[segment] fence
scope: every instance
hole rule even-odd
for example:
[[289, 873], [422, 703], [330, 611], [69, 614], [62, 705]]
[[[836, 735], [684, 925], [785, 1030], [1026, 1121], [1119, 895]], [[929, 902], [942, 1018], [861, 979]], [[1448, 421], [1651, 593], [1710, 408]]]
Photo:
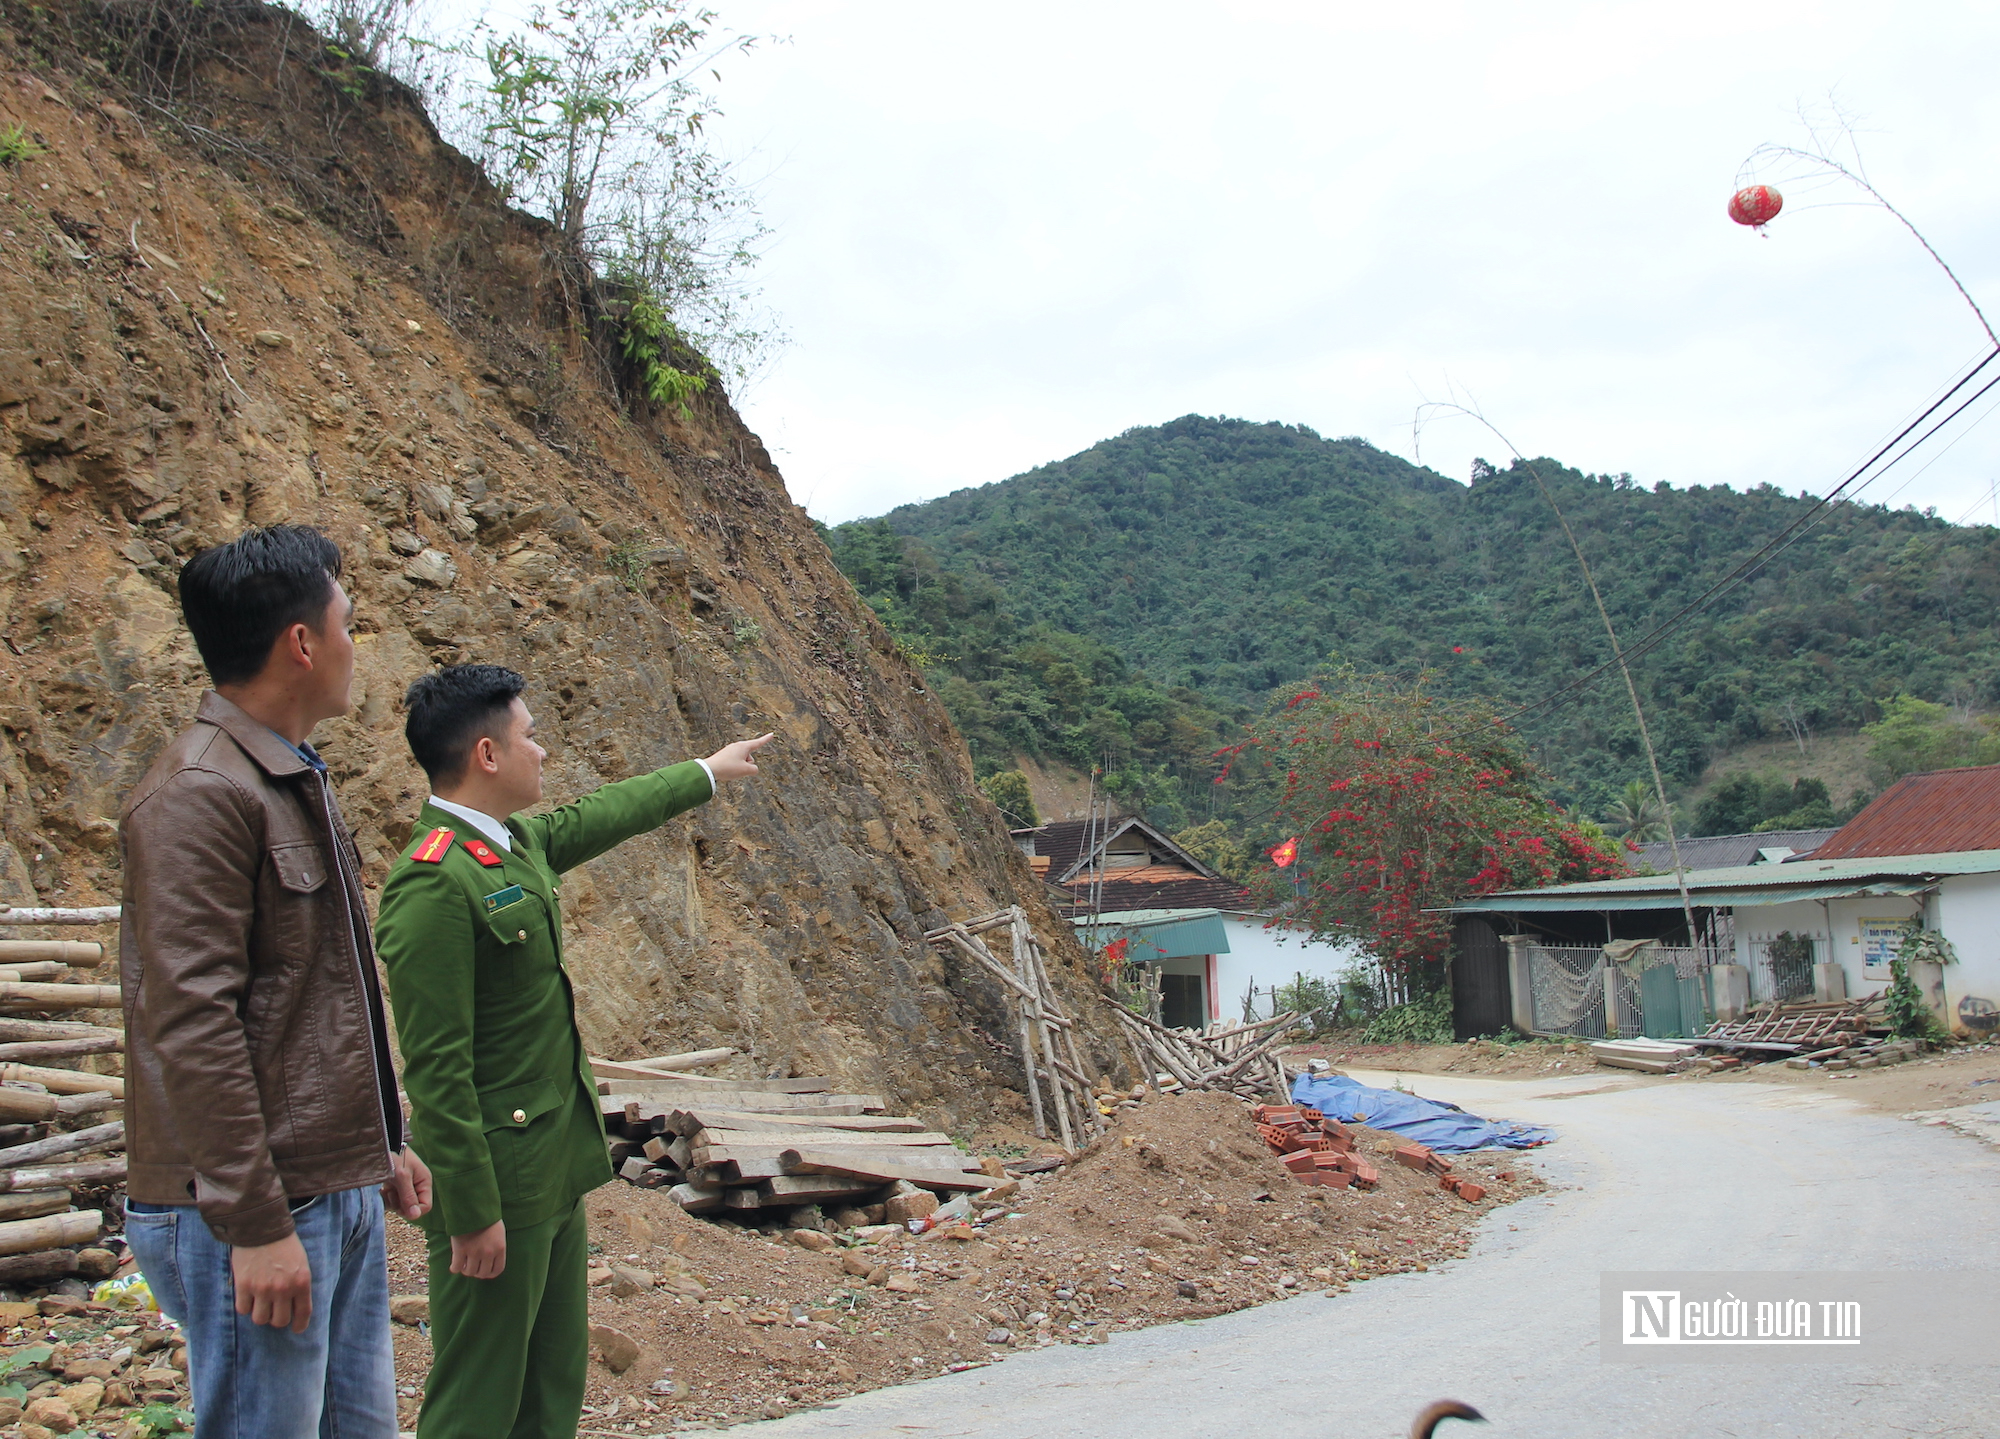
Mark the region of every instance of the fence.
[[1612, 962], [1599, 947], [1529, 945], [1527, 955], [1534, 1032], [1596, 1039], [1642, 1035], [1661, 1038], [1686, 1037], [1704, 1028], [1711, 1018], [1701, 973], [1718, 958], [1709, 948], [1650, 946], [1640, 949], [1625, 963]]
[[1810, 999], [1814, 993], [1814, 965], [1824, 957], [1822, 937], [1786, 933], [1747, 937], [1751, 963], [1750, 995], [1753, 1001]]

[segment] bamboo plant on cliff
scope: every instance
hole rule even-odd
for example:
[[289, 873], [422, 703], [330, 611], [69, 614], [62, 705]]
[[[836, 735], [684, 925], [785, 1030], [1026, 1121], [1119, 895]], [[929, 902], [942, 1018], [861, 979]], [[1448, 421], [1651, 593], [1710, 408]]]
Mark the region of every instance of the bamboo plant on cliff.
[[1243, 743], [1220, 752], [1230, 769], [1253, 765], [1265, 771], [1277, 794], [1273, 823], [1296, 840], [1277, 850], [1288, 864], [1263, 866], [1255, 881], [1263, 895], [1320, 939], [1357, 940], [1377, 958], [1395, 991], [1411, 999], [1441, 988], [1450, 951], [1450, 917], [1438, 909], [1464, 898], [1510, 889], [1614, 877], [1628, 872], [1613, 843], [1593, 824], [1573, 818], [1548, 800], [1522, 744], [1483, 701], [1441, 697], [1429, 670], [1409, 681], [1341, 665], [1282, 694]]

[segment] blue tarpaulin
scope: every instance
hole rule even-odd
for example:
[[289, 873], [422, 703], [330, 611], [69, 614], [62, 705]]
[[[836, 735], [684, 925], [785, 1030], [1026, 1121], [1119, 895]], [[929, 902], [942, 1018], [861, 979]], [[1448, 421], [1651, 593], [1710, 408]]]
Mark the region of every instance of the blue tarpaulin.
[[1316, 1108], [1329, 1118], [1397, 1133], [1437, 1151], [1458, 1152], [1494, 1146], [1516, 1148], [1533, 1147], [1553, 1141], [1555, 1133], [1547, 1128], [1480, 1119], [1451, 1104], [1398, 1091], [1367, 1087], [1346, 1076], [1299, 1074], [1290, 1092], [1294, 1102]]

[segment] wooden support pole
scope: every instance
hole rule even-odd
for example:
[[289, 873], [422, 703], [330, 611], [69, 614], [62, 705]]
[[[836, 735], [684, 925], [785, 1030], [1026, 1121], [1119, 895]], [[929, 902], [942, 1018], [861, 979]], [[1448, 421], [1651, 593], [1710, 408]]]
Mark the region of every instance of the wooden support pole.
[[93, 1113], [119, 1105], [122, 1101], [108, 1092], [63, 1096], [0, 1087], [0, 1120], [41, 1122]]
[[0, 1255], [13, 1255], [88, 1243], [96, 1239], [104, 1230], [102, 1211], [92, 1210], [59, 1214], [32, 1219], [0, 1223]]
[[97, 967], [103, 963], [105, 948], [99, 942], [0, 940], [0, 965], [14, 965], [33, 962], [55, 962], [74, 967]]
[[71, 1249], [55, 1249], [41, 1252], [0, 1257], [0, 1285], [27, 1287], [36, 1287], [81, 1274], [83, 1270], [76, 1251]]
[[122, 1036], [106, 1035], [102, 1037], [16, 1043], [0, 1043], [0, 1061], [27, 1062], [74, 1058], [105, 1053], [115, 1053], [124, 1050]]
[[665, 1072], [677, 1072], [702, 1068], [720, 1063], [736, 1055], [740, 1051], [730, 1047], [713, 1048], [641, 1059], [624, 1062], [635, 1068]]
[[[1055, 1063], [1074, 1082], [1075, 1088], [1068, 1096], [1077, 1111], [1078, 1134], [1094, 1137], [1102, 1128], [1094, 1103], [1089, 1098], [1091, 1079], [1083, 1070], [1081, 1057], [1076, 1045], [1072, 1028], [1057, 1030], [1056, 1039], [1059, 1055]], [[1016, 907], [1024, 934], [1026, 951], [1037, 988], [1046, 998], [1046, 1008], [1057, 1009], [1057, 1002], [1054, 987], [1047, 968], [1046, 957], [1030, 925], [1025, 912]]]
[[62, 1134], [0, 1150], [0, 1168], [29, 1165], [66, 1155], [93, 1151], [123, 1149], [125, 1141], [125, 1126], [121, 1120], [106, 1124]]
[[41, 1217], [66, 1211], [69, 1207], [72, 1199], [71, 1191], [65, 1188], [45, 1189], [9, 1194], [0, 1194], [0, 1222]]
[[[58, 1187], [90, 1187], [124, 1182], [127, 1174], [127, 1161], [121, 1158], [60, 1165], [0, 1170], [0, 1193], [42, 1190]], [[100, 1231], [93, 1230], [86, 1238], [56, 1241], [62, 1243], [86, 1242]], [[26, 1251], [0, 1248], [0, 1254]], [[37, 1247], [54, 1247], [52, 1243]]]
[[0, 906], [0, 925], [83, 925], [117, 923], [121, 914], [120, 906], [113, 906], [88, 908], [49, 908]]
[[1027, 919], [1024, 912], [1015, 908], [1012, 927], [1017, 973], [1035, 995], [1028, 1005], [1032, 1012], [1041, 1052], [1046, 1064], [1051, 1094], [1055, 1107], [1060, 1140], [1065, 1149], [1074, 1151], [1077, 1147], [1067, 1094], [1058, 1070], [1058, 1057], [1046, 1016], [1041, 987], [1037, 980], [1029, 947]]
[[37, 1042], [109, 1037], [117, 1039], [122, 1047], [123, 1033], [115, 1028], [74, 1021], [29, 1020], [10, 1017], [0, 1017], [0, 1042]]
[[[1048, 1139], [1049, 1133], [1042, 1098], [1032, 1030], [1033, 993], [1018, 975], [1012, 980], [1018, 996], [1020, 1052], [1029, 1093], [1033, 1129], [1038, 1138]], [[1016, 948], [1018, 964], [1019, 929], [1010, 929]], [[967, 947], [974, 943], [968, 940]]]
[[0, 1008], [16, 1010], [85, 1009], [115, 1009], [121, 1006], [121, 991], [118, 985], [54, 983], [0, 983]]
[[123, 1078], [67, 1069], [11, 1063], [0, 1063], [0, 1081], [37, 1082], [54, 1094], [73, 1095], [106, 1092], [122, 1100], [125, 1091]]

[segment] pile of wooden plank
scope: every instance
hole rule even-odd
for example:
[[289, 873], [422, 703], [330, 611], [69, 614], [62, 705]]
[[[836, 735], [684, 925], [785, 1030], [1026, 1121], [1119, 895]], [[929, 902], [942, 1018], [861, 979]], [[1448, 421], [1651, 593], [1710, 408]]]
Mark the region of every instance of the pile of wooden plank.
[[1626, 1039], [1596, 1041], [1589, 1044], [1589, 1052], [1597, 1063], [1646, 1073], [1663, 1074], [1678, 1072], [1700, 1052], [1692, 1042], [1635, 1037]]
[[1267, 1098], [1283, 1105], [1290, 1091], [1278, 1052], [1301, 1016], [1288, 1012], [1263, 1021], [1231, 1026], [1213, 1026], [1205, 1033], [1168, 1028], [1105, 996], [1100, 996], [1119, 1020], [1141, 1073], [1165, 1091], [1208, 1090], [1232, 1093], [1253, 1101]]
[[[1015, 1008], [1019, 1033], [1019, 1054], [1026, 1076], [1032, 1126], [1037, 1137], [1049, 1139], [1048, 1112], [1053, 1111], [1057, 1137], [1066, 1149], [1074, 1150], [1103, 1132], [1103, 1124], [1075, 1041], [1074, 1022], [1064, 1013], [1049, 977], [1045, 954], [1022, 907], [1016, 906], [928, 932], [927, 941], [971, 960], [979, 970], [998, 981]], [[1008, 932], [1011, 965], [997, 958], [982, 937], [1002, 928]]]
[[1887, 1032], [1887, 1019], [1877, 994], [1858, 999], [1835, 1001], [1774, 1002], [1756, 1007], [1742, 1020], [1718, 1021], [1691, 1043], [1699, 1047], [1764, 1052], [1774, 1058], [1839, 1048], [1863, 1039], [1872, 1031]]
[[[0, 939], [0, 1286], [35, 1287], [74, 1277], [90, 1280], [109, 1277], [118, 1263], [111, 1251], [93, 1245], [107, 1230], [103, 1211], [75, 1207], [75, 1190], [121, 1186], [126, 1176], [123, 1121], [106, 1113], [123, 1107], [124, 1080], [72, 1067], [84, 1057], [123, 1053], [123, 1028], [50, 1017], [84, 1011], [121, 1012], [120, 986], [92, 981], [106, 957], [101, 942]], [[0, 936], [13, 927], [113, 925], [120, 911], [115, 906], [83, 909], [0, 908]]]
[[[915, 1118], [888, 1115], [882, 1095], [837, 1093], [827, 1078], [690, 1082], [686, 1076], [640, 1077], [600, 1076], [602, 1106], [613, 1159], [622, 1177], [644, 1187], [668, 1187], [671, 1197], [690, 1213], [729, 1212], [753, 1222], [808, 1203], [863, 1208], [918, 1191], [928, 1194], [989, 1189], [1002, 1178]], [[635, 1069], [641, 1066], [592, 1061], [601, 1076], [606, 1068]]]

